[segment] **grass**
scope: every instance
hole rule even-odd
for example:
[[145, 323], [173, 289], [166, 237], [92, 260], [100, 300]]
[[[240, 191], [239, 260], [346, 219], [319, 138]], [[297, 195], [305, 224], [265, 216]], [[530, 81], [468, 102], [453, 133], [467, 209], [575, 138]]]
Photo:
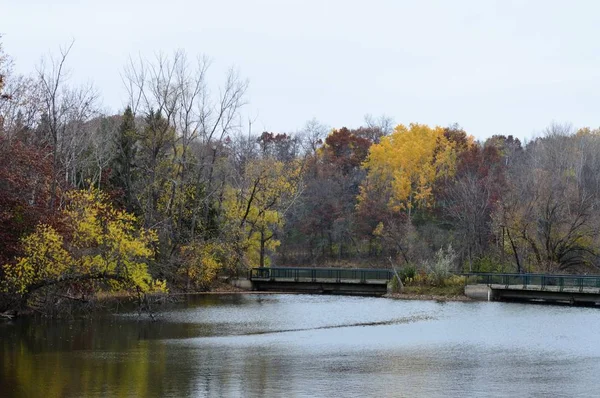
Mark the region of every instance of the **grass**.
[[405, 286], [402, 293], [411, 295], [421, 295], [442, 296], [446, 297], [459, 296], [464, 295], [464, 285], [435, 286], [427, 285], [408, 285], [410, 286]]

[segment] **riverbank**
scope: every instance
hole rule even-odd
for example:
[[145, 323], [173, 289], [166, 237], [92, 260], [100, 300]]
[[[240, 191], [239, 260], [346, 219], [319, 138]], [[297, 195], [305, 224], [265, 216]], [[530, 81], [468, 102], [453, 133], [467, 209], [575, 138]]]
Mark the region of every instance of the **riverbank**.
[[[451, 288], [421, 287], [407, 286], [403, 293], [388, 293], [381, 297], [403, 300], [420, 300], [444, 302], [462, 302], [475, 301], [465, 295], [463, 290], [459, 291], [455, 288]], [[174, 293], [174, 295], [201, 294], [209, 295], [232, 294], [304, 294], [295, 292], [259, 291], [245, 290], [226, 283], [220, 283], [207, 291], [203, 292], [183, 293]]]
[[[455, 286], [442, 287], [422, 286], [405, 286], [403, 293], [387, 293], [382, 297], [403, 300], [416, 300], [439, 301], [465, 302], [474, 300], [464, 295], [464, 288]], [[301, 293], [255, 291], [242, 289], [231, 285], [227, 283], [219, 283], [209, 290], [211, 291], [192, 293], [182, 293], [185, 294], [303, 294]]]
[[[449, 296], [430, 294], [420, 294], [398, 293], [389, 293], [380, 297], [403, 300], [416, 300], [445, 302], [444, 301], [460, 302], [475, 301], [464, 295]], [[228, 290], [210, 291], [196, 292], [176, 293], [172, 293], [171, 296], [204, 295], [233, 295], [237, 294], [242, 295], [295, 295], [308, 294], [306, 293], [283, 291], [255, 291], [243, 290]]]
[[[136, 302], [138, 298], [124, 292], [112, 292], [97, 295], [81, 301], [79, 307], [53, 313], [34, 308], [27, 308], [20, 311], [8, 311], [0, 313], [0, 320], [11, 320], [18, 317], [40, 316], [44, 317], [71, 318], [75, 316], [87, 316], [96, 311], [104, 311], [112, 306], [118, 307]], [[226, 282], [218, 281], [209, 290], [188, 292], [184, 291], [175, 291], [165, 294], [149, 294], [146, 300], [141, 304], [145, 312], [164, 303], [175, 301], [186, 296], [199, 295], [275, 295], [279, 294], [294, 295], [306, 293], [283, 291], [253, 291], [234, 286]], [[402, 300], [418, 300], [444, 302], [460, 302], [475, 301], [455, 289], [418, 286], [405, 286], [403, 293], [387, 293], [381, 297]]]
[[427, 301], [450, 302], [464, 302], [475, 301], [470, 298], [464, 295], [450, 295], [428, 294], [404, 293], [389, 293], [383, 296], [383, 297], [402, 300], [422, 300]]

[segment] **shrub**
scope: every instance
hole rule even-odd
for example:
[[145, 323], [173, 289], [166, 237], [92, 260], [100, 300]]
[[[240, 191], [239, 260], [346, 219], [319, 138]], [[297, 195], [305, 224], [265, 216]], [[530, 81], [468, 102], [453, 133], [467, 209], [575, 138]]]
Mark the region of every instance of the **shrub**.
[[436, 253], [433, 262], [425, 263], [429, 274], [432, 279], [431, 281], [433, 285], [439, 286], [443, 285], [445, 280], [449, 277], [451, 272], [454, 268], [457, 257], [456, 253], [450, 243], [445, 251], [443, 247]]

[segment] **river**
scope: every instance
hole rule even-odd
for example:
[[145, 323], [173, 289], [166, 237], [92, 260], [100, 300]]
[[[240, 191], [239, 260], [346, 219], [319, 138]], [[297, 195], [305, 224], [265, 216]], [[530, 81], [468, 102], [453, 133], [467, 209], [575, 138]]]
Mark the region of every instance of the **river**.
[[88, 320], [66, 321], [20, 320], [0, 323], [0, 397], [222, 397], [366, 397], [597, 397], [600, 372], [600, 313], [597, 309], [510, 303], [409, 301], [380, 298], [312, 295], [249, 295], [191, 295], [185, 302], [160, 309], [156, 323], [132, 313], [100, 315]]

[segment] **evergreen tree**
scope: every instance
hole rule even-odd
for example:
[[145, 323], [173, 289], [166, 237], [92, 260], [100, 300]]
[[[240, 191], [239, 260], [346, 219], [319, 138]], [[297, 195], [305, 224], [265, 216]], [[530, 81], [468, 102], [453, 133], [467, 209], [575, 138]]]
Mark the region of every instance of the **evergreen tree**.
[[119, 128], [115, 141], [115, 154], [112, 163], [112, 181], [115, 187], [123, 191], [123, 201], [127, 211], [137, 213], [139, 209], [133, 190], [134, 171], [136, 167], [135, 162], [136, 154], [137, 150], [136, 145], [136, 135], [135, 119], [131, 108], [128, 106], [123, 115], [123, 119]]

